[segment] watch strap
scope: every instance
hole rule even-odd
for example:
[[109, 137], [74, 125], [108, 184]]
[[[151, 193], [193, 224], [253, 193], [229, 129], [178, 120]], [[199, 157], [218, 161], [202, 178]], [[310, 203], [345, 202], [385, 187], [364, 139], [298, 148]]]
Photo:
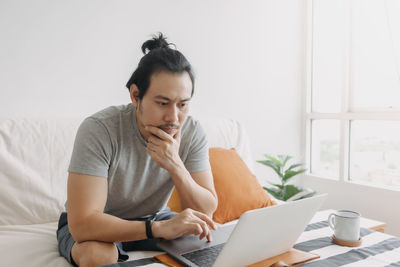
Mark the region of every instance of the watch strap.
[[146, 220], [145, 222], [146, 230], [146, 234], [148, 239], [150, 239], [154, 238], [152, 231], [152, 226], [153, 220]]

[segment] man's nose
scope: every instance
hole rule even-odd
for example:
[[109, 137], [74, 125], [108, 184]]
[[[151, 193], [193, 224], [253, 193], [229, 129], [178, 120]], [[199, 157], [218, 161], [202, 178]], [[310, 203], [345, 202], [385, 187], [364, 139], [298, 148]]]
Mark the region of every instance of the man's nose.
[[179, 109], [174, 105], [169, 108], [165, 117], [165, 120], [168, 122], [177, 122], [179, 120], [178, 117], [179, 113]]

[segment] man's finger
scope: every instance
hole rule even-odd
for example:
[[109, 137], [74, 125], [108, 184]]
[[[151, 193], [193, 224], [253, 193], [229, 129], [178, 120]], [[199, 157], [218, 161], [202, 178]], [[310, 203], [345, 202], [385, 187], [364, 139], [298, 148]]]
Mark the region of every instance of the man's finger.
[[146, 149], [147, 154], [151, 156], [154, 161], [158, 162], [160, 159], [157, 153], [156, 148], [154, 145], [149, 145], [151, 146], [148, 145]]
[[208, 242], [212, 242], [212, 235], [210, 230], [207, 236], [207, 238]]
[[145, 125], [145, 130], [149, 131], [150, 133], [163, 140], [167, 140], [172, 141], [173, 138], [168, 134], [161, 129], [157, 127], [148, 125], [146, 127]]
[[201, 239], [205, 237], [206, 237], [208, 242], [211, 242], [212, 241], [211, 232], [207, 225], [207, 224], [204, 223], [203, 227], [205, 227], [202, 229], [205, 229], [203, 233], [203, 237]]
[[208, 226], [210, 226], [211, 229], [216, 230], [218, 228], [214, 221], [208, 216], [200, 212], [193, 210], [193, 214], [198, 217], [202, 220], [206, 222]]
[[[207, 222], [203, 220], [198, 216], [196, 215], [194, 210], [192, 210], [194, 216], [192, 218], [193, 222], [199, 227], [201, 228], [201, 233], [199, 237], [200, 240], [206, 237], [209, 243], [212, 240], [210, 228]], [[206, 216], [205, 214], [204, 216]]]
[[194, 222], [192, 223], [191, 224], [189, 234], [200, 235], [202, 235], [204, 231], [202, 230], [204, 229], [200, 226], [201, 225], [195, 222]]
[[203, 232], [202, 232], [199, 237], [200, 241], [201, 240], [205, 237], [205, 233]]
[[147, 154], [151, 156], [152, 158], [154, 156], [155, 152], [151, 150], [147, 147], [146, 150]]
[[205, 237], [206, 237], [208, 242], [209, 242], [212, 240], [211, 236], [211, 232], [208, 227], [206, 223], [203, 221], [199, 219], [197, 219], [194, 223], [197, 234], [199, 234], [199, 239], [201, 240]]
[[158, 137], [153, 135], [154, 136], [150, 136], [147, 141], [149, 145], [151, 143], [157, 145], [161, 145], [164, 141], [159, 138]]
[[200, 239], [204, 238], [206, 235], [209, 242], [210, 229], [209, 231], [209, 229], [206, 223], [207, 222], [205, 222], [201, 220], [199, 220], [198, 223], [201, 227], [203, 231], [200, 237]]
[[157, 146], [151, 143], [147, 143], [147, 147], [146, 145], [147, 150], [152, 152], [156, 152]]

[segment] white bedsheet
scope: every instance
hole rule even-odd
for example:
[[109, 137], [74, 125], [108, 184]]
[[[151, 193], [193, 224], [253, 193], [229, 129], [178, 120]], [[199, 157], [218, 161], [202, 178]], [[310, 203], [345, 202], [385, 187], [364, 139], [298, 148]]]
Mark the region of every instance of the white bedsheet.
[[[0, 226], [0, 248], [1, 254], [0, 266], [4, 267], [35, 266], [69, 267], [71, 266], [63, 257], [59, 255], [56, 235], [56, 231], [58, 222], [53, 222], [49, 223], [28, 225], [14, 225]], [[129, 252], [130, 260], [152, 257], [162, 252], [136, 251], [134, 252]]]

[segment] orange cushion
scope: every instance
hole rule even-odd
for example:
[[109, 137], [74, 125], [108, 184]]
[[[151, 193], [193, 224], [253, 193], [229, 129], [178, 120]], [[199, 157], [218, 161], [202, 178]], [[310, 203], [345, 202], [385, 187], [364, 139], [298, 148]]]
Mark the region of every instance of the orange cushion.
[[[262, 188], [257, 179], [251, 172], [243, 161], [234, 149], [210, 148], [209, 151], [210, 162], [216, 191], [218, 196], [218, 206], [213, 216], [214, 221], [222, 224], [239, 218], [245, 211], [264, 207], [277, 204], [269, 197], [267, 192]], [[169, 204], [172, 210], [179, 212], [180, 204], [179, 197], [175, 190]], [[175, 210], [171, 207], [175, 207]]]
[[246, 211], [276, 204], [269, 196], [259, 183], [257, 179], [251, 172], [243, 161], [234, 149], [211, 148], [209, 151], [210, 161], [212, 171], [214, 179], [215, 188], [218, 196], [218, 206], [213, 216], [214, 221], [218, 223], [225, 223], [237, 219]]
[[170, 207], [171, 211], [177, 212], [181, 212], [182, 210], [179, 196], [177, 190], [174, 188], [173, 192], [169, 200], [167, 205]]

